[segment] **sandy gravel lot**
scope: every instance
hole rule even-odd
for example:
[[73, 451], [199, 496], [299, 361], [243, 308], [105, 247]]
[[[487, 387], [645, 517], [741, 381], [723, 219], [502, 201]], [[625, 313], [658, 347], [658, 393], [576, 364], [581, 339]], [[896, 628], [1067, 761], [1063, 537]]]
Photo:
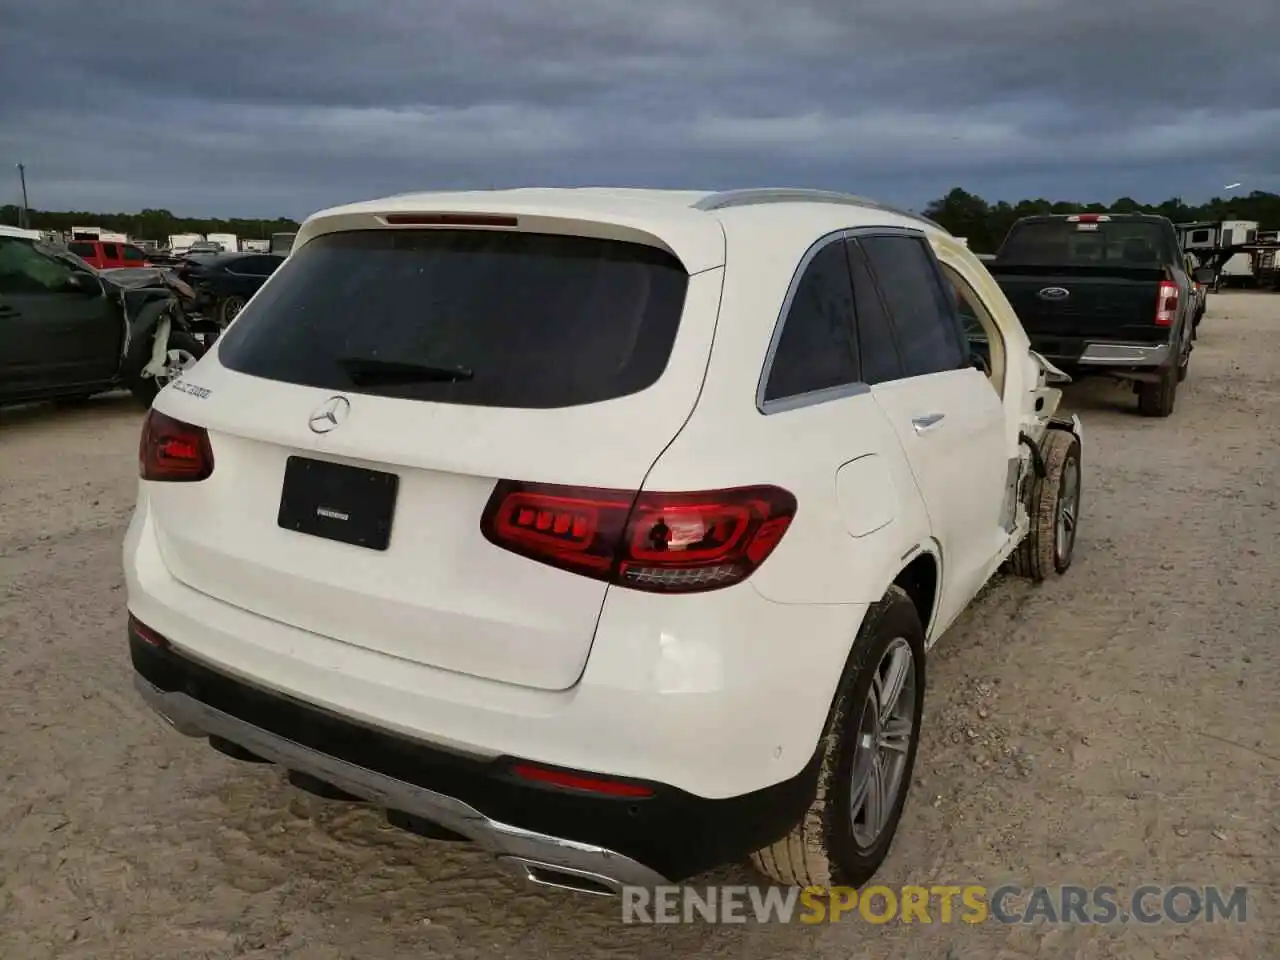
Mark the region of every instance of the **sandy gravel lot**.
[[[399, 834], [368, 812], [299, 795], [268, 768], [240, 765], [167, 730], [134, 698], [125, 648], [120, 544], [133, 500], [139, 414], [127, 399], [103, 398], [79, 408], [32, 407], [0, 414], [0, 958], [232, 958], [607, 957], [1036, 958], [1259, 958], [1280, 956], [1276, 895], [1280, 885], [1280, 511], [1280, 440], [1280, 296], [1214, 296], [1175, 414], [1168, 422], [1139, 419], [1131, 395], [1106, 383], [1072, 386], [1067, 400], [1087, 425], [1085, 512], [1073, 570], [1040, 588], [1016, 581], [996, 582], [938, 646], [931, 670], [917, 782], [883, 881], [892, 884], [1250, 884], [1248, 924], [1102, 928], [911, 925], [622, 926], [618, 903], [520, 886], [477, 854]], [[750, 876], [735, 867], [717, 878], [734, 882]]]

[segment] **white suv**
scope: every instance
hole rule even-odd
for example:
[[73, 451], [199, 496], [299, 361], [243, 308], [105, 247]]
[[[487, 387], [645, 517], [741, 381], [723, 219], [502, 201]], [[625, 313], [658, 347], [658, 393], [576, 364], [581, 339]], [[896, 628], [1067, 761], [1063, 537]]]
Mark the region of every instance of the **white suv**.
[[139, 499], [125, 545], [131, 654], [141, 695], [179, 729], [241, 759], [276, 762], [304, 789], [383, 806], [393, 822], [429, 837], [473, 840], [533, 881], [595, 892], [674, 881], [745, 855], [778, 882], [863, 884], [886, 856], [907, 794], [921, 720], [927, 650], [1003, 563], [1037, 579], [1069, 566], [1081, 489], [1079, 421], [1055, 419], [1057, 371], [1036, 357], [1001, 291], [966, 246], [931, 222], [857, 197], [802, 190], [671, 192], [595, 188], [412, 195], [330, 209], [304, 223], [290, 255], [206, 356], [157, 398], [141, 437]]

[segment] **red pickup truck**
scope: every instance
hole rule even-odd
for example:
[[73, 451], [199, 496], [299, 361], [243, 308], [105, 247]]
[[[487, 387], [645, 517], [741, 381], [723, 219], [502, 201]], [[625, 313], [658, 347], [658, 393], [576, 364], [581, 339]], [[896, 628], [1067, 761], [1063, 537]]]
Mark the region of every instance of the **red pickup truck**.
[[97, 269], [108, 269], [152, 266], [143, 250], [135, 245], [121, 242], [105, 241], [76, 240], [68, 244], [69, 251], [78, 256]]

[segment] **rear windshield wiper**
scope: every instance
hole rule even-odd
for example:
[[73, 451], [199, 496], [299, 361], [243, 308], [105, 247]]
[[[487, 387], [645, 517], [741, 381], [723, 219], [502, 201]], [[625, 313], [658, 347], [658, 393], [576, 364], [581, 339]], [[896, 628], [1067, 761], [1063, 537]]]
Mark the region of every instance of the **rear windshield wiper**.
[[469, 368], [462, 366], [435, 365], [379, 359], [370, 357], [344, 357], [337, 361], [355, 386], [382, 384], [401, 384], [466, 381], [473, 378], [474, 372]]

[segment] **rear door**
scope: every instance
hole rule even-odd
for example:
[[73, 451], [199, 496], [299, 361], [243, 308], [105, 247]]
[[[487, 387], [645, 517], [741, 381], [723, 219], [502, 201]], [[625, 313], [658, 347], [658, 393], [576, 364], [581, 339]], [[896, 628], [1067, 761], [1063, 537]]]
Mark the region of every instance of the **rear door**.
[[139, 247], [130, 244], [126, 244], [122, 246], [122, 262], [124, 266], [134, 268], [148, 267], [150, 264], [146, 253]]
[[904, 448], [942, 550], [942, 588], [937, 621], [946, 624], [979, 590], [1008, 536], [1001, 523], [1007, 469], [1004, 451], [1005, 416], [1000, 395], [987, 377], [970, 365], [965, 333], [933, 253], [924, 237], [905, 232], [859, 237], [849, 248], [855, 291], [859, 291], [858, 321], [863, 374]]
[[101, 264], [100, 269], [115, 268], [121, 267], [125, 265], [122, 251], [122, 244], [115, 242], [103, 242], [100, 244], [101, 252]]
[[74, 280], [70, 265], [41, 251], [28, 241], [0, 237], [0, 389], [9, 395], [28, 394], [78, 384], [102, 383], [111, 379], [118, 368], [123, 327], [116, 307], [95, 278], [82, 274]]
[[583, 670], [607, 587], [603, 582], [518, 556], [485, 540], [480, 521], [499, 479], [634, 491], [692, 411], [705, 370], [719, 301], [719, 269], [690, 276], [674, 256], [656, 247], [608, 239], [495, 230], [369, 230], [319, 236], [291, 254], [188, 378], [206, 390], [209, 400], [166, 390], [156, 408], [207, 427], [216, 466], [209, 480], [196, 484], [150, 484], [147, 496], [161, 549], [172, 575], [203, 593], [271, 619], [411, 662], [542, 689], [567, 689]]

